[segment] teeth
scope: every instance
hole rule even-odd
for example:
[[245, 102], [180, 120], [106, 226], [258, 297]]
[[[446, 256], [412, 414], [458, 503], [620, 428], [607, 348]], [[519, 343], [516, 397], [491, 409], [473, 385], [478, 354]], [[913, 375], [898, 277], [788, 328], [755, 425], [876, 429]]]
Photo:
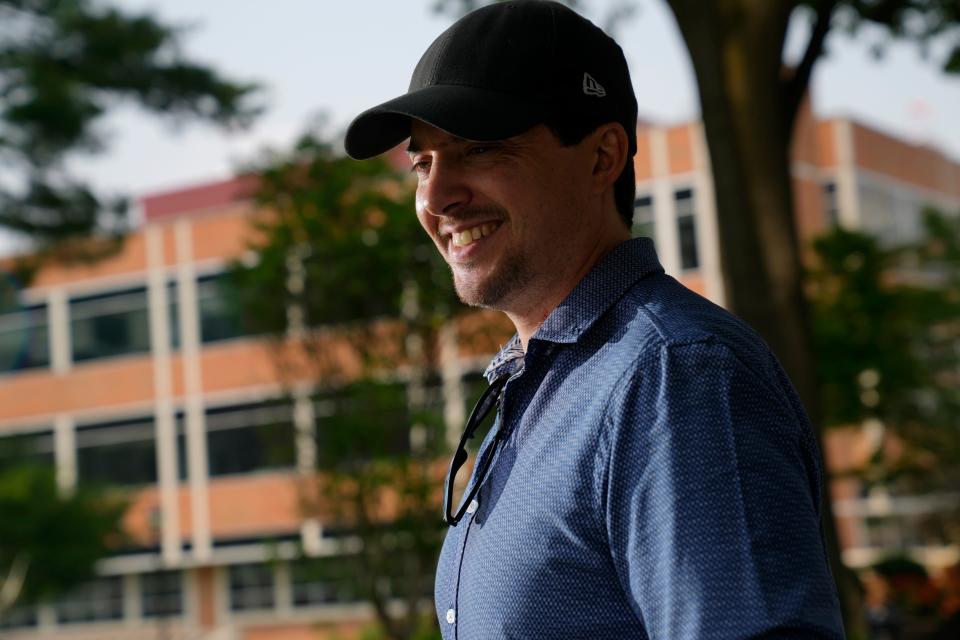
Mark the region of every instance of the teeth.
[[495, 230], [496, 225], [488, 223], [460, 232], [454, 232], [451, 236], [454, 246], [466, 246], [481, 238], [490, 234]]

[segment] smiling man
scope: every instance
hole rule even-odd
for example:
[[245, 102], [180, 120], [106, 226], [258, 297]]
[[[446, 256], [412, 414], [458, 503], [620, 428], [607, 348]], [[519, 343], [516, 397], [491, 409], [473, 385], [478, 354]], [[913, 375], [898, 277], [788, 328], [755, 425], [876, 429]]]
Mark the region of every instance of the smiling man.
[[742, 322], [665, 275], [649, 238], [631, 239], [637, 104], [620, 46], [588, 21], [555, 2], [520, 1], [497, 4], [470, 13], [441, 35], [427, 50], [414, 71], [408, 93], [357, 116], [347, 132], [346, 149], [355, 159], [375, 156], [406, 140], [418, 183], [415, 213], [450, 266], [458, 294], [466, 303], [503, 310], [516, 326], [517, 334], [494, 358], [485, 374], [491, 385], [465, 429], [469, 437], [482, 415], [495, 409], [497, 422], [480, 449], [465, 495], [455, 501], [453, 480], [466, 455], [458, 450], [446, 488], [445, 519], [451, 525], [439, 561], [434, 594], [444, 639], [547, 638], [645, 638], [690, 640], [748, 638], [841, 638], [842, 626], [819, 526], [821, 471], [816, 443], [796, 393], [764, 343]]

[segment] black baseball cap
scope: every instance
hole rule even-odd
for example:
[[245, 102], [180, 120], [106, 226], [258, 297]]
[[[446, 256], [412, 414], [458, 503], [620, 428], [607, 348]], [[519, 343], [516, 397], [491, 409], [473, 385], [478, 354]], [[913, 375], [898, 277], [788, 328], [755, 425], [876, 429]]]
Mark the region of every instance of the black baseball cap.
[[407, 93], [366, 111], [355, 118], [346, 132], [345, 145], [347, 153], [355, 159], [367, 159], [391, 149], [409, 136], [412, 117], [464, 139], [478, 141], [500, 140], [517, 135], [540, 123], [587, 122], [598, 126], [608, 121], [622, 124], [628, 136], [630, 156], [636, 152], [637, 104], [624, 55], [618, 44], [594, 24], [560, 3], [537, 0], [518, 0], [485, 6], [464, 16], [440, 35], [425, 52], [414, 70]]

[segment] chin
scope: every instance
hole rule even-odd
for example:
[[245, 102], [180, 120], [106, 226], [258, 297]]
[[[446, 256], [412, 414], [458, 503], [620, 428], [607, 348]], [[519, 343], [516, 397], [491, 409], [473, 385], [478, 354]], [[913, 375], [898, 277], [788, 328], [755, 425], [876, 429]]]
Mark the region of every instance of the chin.
[[471, 268], [463, 265], [451, 268], [455, 289], [461, 301], [470, 306], [490, 308], [505, 310], [504, 305], [533, 282], [534, 270], [530, 260], [521, 254], [507, 252], [496, 263], [482, 268]]
[[454, 286], [460, 300], [465, 304], [471, 306], [504, 310], [504, 304], [508, 298], [529, 283], [528, 273], [517, 264], [511, 264], [509, 269], [500, 269], [484, 278], [461, 278], [454, 275]]

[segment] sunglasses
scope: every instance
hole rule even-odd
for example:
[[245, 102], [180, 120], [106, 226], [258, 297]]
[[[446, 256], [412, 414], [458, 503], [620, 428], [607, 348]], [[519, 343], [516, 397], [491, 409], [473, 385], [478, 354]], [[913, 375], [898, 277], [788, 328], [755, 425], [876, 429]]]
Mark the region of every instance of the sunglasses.
[[[481, 467], [477, 469], [474, 475], [475, 479], [466, 495], [458, 501], [454, 501], [455, 477], [469, 457], [466, 448], [467, 441], [473, 438], [478, 428], [495, 407], [499, 408], [502, 398], [502, 391], [509, 376], [504, 375], [492, 383], [484, 392], [472, 410], [445, 479], [443, 507], [444, 519], [449, 526], [457, 526], [478, 492], [491, 466], [491, 462], [503, 440], [504, 429], [500, 428], [494, 435], [494, 439], [483, 458]], [[452, 508], [457, 504], [461, 505], [456, 514], [452, 513]]]

